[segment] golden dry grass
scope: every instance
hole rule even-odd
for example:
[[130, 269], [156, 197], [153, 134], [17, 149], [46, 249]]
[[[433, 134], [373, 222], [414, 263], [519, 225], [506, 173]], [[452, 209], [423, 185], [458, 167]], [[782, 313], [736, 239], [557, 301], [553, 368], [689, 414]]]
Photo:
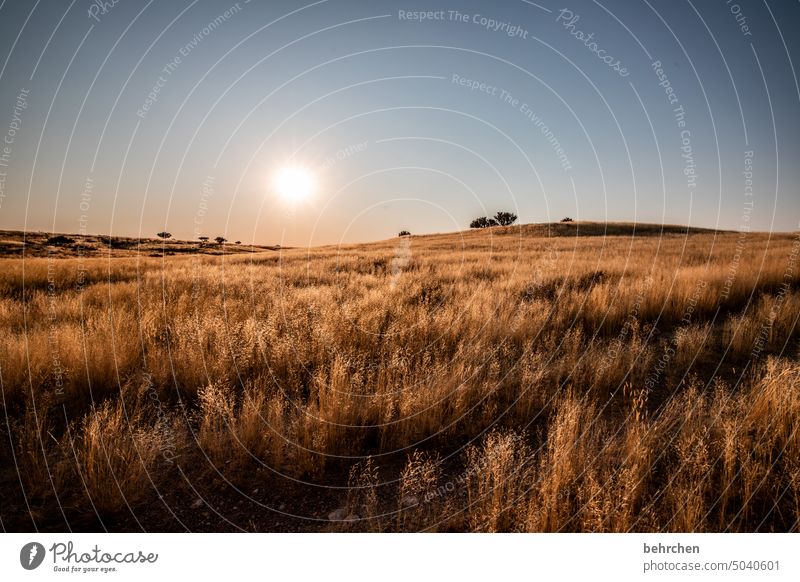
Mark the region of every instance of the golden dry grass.
[[[591, 531], [795, 531], [800, 517], [800, 487], [798, 321], [800, 314], [800, 240], [792, 235], [749, 234], [742, 251], [738, 233], [661, 231], [639, 227], [582, 224], [549, 228], [529, 226], [386, 241], [380, 243], [218, 257], [4, 259], [0, 273], [0, 374], [7, 427], [1, 461], [22, 476], [21, 490], [39, 519], [63, 506], [104, 515], [136, 510], [183, 478], [242, 484], [267, 470], [272, 479], [340, 487], [347, 516], [341, 527], [348, 530]], [[310, 509], [315, 518], [328, 514], [331, 506]]]

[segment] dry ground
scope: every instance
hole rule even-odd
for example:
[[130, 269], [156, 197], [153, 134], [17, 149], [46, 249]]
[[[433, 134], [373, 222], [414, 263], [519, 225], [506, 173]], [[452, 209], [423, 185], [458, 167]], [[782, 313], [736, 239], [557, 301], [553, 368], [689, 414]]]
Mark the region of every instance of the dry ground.
[[3, 419], [0, 453], [0, 523], [5, 530], [108, 530], [609, 531], [797, 531], [800, 514], [800, 333], [800, 237], [789, 234], [729, 233], [647, 225], [577, 223], [499, 228], [445, 235], [403, 237], [372, 244], [231, 254], [148, 257], [149, 251], [110, 256], [48, 250], [0, 260], [0, 373]]

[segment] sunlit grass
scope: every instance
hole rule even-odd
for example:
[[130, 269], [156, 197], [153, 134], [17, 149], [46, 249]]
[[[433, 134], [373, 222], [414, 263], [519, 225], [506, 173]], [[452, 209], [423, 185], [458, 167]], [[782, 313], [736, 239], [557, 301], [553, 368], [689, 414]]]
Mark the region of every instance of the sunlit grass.
[[787, 275], [795, 240], [790, 236], [750, 235], [734, 276], [730, 275], [739, 235], [545, 237], [542, 230], [509, 228], [476, 233], [412, 238], [407, 250], [399, 241], [229, 257], [87, 260], [5, 259], [0, 270], [0, 377], [13, 445], [28, 494], [56, 512], [55, 495], [75, 506], [108, 513], [138, 505], [158, 488], [168, 490], [178, 468], [208, 468], [208, 478], [247, 481], [259, 466], [295, 479], [324, 483], [354, 465], [351, 483], [372, 483], [374, 467], [398, 456], [409, 460], [392, 478], [398, 484], [349, 496], [348, 511], [360, 518], [349, 529], [423, 529], [493, 531], [701, 531], [796, 529], [800, 502], [798, 319], [800, 313], [799, 268]]

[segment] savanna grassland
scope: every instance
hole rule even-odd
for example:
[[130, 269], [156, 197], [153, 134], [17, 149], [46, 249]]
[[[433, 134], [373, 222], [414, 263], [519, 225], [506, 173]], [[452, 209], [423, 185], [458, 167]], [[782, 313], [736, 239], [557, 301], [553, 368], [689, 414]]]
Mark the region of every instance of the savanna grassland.
[[0, 483], [0, 518], [4, 530], [234, 531], [797, 531], [800, 514], [800, 238], [791, 234], [730, 233], [637, 225], [580, 223], [496, 228], [446, 235], [403, 237], [365, 245], [172, 256], [89, 256], [57, 249], [40, 256], [0, 259], [0, 375], [3, 412]]

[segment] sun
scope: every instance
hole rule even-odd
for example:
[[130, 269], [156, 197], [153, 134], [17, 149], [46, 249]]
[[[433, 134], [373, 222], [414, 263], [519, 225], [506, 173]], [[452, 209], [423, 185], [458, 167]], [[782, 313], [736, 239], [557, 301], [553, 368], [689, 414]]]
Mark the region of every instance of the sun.
[[273, 184], [276, 191], [281, 197], [290, 202], [299, 202], [305, 200], [312, 194], [314, 187], [314, 181], [313, 176], [307, 169], [297, 166], [285, 166], [275, 175]]

